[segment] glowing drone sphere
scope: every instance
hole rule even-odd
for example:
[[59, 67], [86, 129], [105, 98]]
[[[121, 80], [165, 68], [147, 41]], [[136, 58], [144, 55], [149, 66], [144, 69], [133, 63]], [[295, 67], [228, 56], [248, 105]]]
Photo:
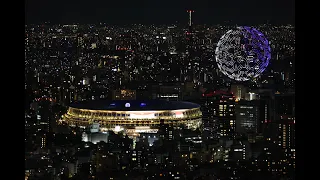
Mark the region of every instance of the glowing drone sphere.
[[234, 30], [230, 30], [222, 36], [218, 43], [215, 51], [216, 61], [221, 72], [230, 78], [239, 81], [246, 81], [250, 79], [254, 78], [258, 76], [265, 70], [269, 63], [271, 56], [271, 50], [268, 41], [262, 33], [255, 29], [251, 27], [247, 27], [238, 27]]

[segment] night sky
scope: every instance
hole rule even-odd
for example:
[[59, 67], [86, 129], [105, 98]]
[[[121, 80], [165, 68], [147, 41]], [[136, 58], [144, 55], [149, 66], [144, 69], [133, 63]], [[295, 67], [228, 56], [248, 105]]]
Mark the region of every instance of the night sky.
[[194, 24], [214, 24], [228, 22], [240, 24], [257, 24], [269, 22], [269, 23], [280, 24], [294, 23], [295, 7], [294, 0], [270, 0], [266, 1], [258, 0], [192, 0], [194, 1], [181, 0], [94, 0], [26, 0], [25, 11], [25, 17], [26, 23], [42, 23], [45, 21], [49, 21], [53, 23], [94, 23], [103, 22], [109, 24], [133, 24], [137, 23], [146, 24], [164, 24], [179, 23], [186, 24], [188, 16], [186, 12], [187, 9], [195, 9], [194, 20]]

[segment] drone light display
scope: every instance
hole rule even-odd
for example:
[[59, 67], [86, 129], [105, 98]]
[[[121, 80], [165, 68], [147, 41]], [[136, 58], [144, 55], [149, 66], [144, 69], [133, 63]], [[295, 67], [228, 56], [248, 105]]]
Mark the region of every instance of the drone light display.
[[239, 81], [245, 81], [249, 80], [258, 76], [265, 70], [269, 63], [271, 56], [271, 50], [268, 41], [263, 34], [254, 28], [250, 27], [242, 26], [227, 32], [222, 36], [217, 45], [215, 52], [216, 61], [219, 69], [224, 74], [230, 78]]

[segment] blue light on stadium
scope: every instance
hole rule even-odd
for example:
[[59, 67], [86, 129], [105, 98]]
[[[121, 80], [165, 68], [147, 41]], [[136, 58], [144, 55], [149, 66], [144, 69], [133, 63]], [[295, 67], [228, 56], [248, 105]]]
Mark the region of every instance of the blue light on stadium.
[[126, 103], [125, 106], [125, 107], [129, 108], [131, 106], [130, 103]]

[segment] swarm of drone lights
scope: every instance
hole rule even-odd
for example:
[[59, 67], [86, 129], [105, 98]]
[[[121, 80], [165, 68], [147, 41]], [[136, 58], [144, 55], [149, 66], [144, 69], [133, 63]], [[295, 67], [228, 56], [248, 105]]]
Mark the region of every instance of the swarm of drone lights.
[[218, 43], [215, 51], [216, 61], [219, 68], [222, 73], [232, 79], [239, 81], [246, 81], [254, 78], [258, 76], [263, 72], [264, 72], [269, 63], [271, 56], [271, 51], [268, 40], [266, 38], [263, 34], [254, 28], [248, 27], [242, 26], [244, 27], [238, 27], [234, 30], [230, 30], [222, 36]]

